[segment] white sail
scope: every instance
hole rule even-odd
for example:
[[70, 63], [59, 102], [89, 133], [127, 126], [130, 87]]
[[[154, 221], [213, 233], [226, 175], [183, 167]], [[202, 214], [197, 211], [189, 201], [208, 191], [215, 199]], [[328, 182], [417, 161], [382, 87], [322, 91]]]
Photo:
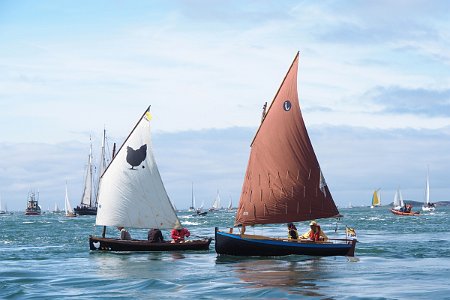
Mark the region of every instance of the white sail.
[[399, 189], [399, 192], [400, 206], [404, 207], [403, 206], [405, 205], [403, 199], [401, 191]]
[[434, 205], [430, 203], [430, 196], [429, 177], [429, 170], [427, 170], [426, 184], [425, 191], [425, 196], [424, 203], [422, 207], [422, 210], [425, 211], [433, 211], [435, 210], [435, 206]]
[[70, 203], [68, 196], [67, 184], [66, 183], [65, 192], [65, 211], [66, 215], [73, 215], [74, 213], [74, 211]]
[[430, 201], [429, 197], [430, 198], [429, 181], [429, 176], [427, 171], [426, 185], [425, 194], [425, 202], [424, 204], [428, 206], [430, 202]]
[[394, 197], [394, 208], [397, 209], [398, 209], [404, 206], [404, 204], [401, 192], [398, 188], [397, 190]]
[[60, 211], [60, 210], [57, 203], [55, 203], [54, 213], [55, 211], [55, 213], [59, 213]]
[[92, 166], [92, 143], [91, 143], [89, 156], [88, 157], [88, 163], [85, 177], [85, 181], [83, 193], [81, 201], [81, 205], [84, 206], [92, 206], [92, 200], [93, 182], [93, 178], [92, 171], [93, 173]]
[[[6, 208], [4, 210], [3, 207], [1, 197], [0, 198], [0, 214], [4, 214], [8, 211], [7, 210]], [[6, 203], [5, 206], [6, 207]]]
[[190, 206], [188, 211], [194, 211], [196, 206], [195, 202], [195, 198], [194, 193], [193, 183], [192, 182], [191, 197], [191, 206]]
[[169, 229], [180, 223], [168, 196], [159, 173], [153, 154], [150, 129], [151, 117], [148, 109], [141, 118], [120, 149], [102, 176], [98, 195], [98, 208], [96, 220], [96, 225], [111, 226], [122, 226], [134, 228], [152, 228]]
[[231, 195], [230, 196], [230, 202], [229, 200], [228, 210], [232, 210], [233, 207]]
[[217, 191], [217, 195], [213, 203], [212, 208], [212, 209], [217, 210], [220, 208], [220, 198], [219, 191]]

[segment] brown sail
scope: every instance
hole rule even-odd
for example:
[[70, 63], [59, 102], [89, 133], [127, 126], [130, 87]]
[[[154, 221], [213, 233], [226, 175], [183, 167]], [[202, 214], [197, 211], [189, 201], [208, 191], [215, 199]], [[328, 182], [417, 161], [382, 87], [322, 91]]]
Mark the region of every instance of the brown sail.
[[305, 126], [300, 109], [297, 90], [297, 74], [299, 54], [297, 54], [261, 124], [251, 145], [251, 151], [236, 217], [235, 225], [241, 225], [268, 224], [292, 222], [337, 216], [339, 213], [324, 179]]

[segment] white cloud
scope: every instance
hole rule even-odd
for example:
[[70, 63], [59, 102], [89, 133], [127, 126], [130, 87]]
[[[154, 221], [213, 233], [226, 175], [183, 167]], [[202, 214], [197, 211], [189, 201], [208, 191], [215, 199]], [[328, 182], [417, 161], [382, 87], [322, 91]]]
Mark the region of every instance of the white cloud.
[[[369, 205], [373, 189], [382, 188], [385, 203], [390, 202], [396, 188], [401, 187], [405, 198], [419, 201], [423, 200], [426, 169], [429, 165], [433, 201], [449, 200], [450, 188], [448, 184], [450, 159], [450, 127], [436, 130], [392, 129], [386, 130], [349, 127], [314, 126], [309, 129], [310, 137], [328, 184], [337, 204], [344, 207], [350, 202], [354, 205]], [[249, 145], [257, 128], [235, 128], [217, 129], [154, 134], [153, 145], [158, 166], [168, 194], [178, 208], [187, 208], [191, 200], [191, 184], [194, 183], [196, 202], [205, 201], [205, 207], [211, 206], [218, 189], [226, 204], [231, 196], [236, 205], [239, 198], [250, 151]], [[70, 196], [73, 205], [77, 205], [81, 197], [83, 179], [88, 150], [88, 145], [76, 142], [56, 144], [0, 144], [0, 155], [11, 159], [0, 161], [0, 194], [10, 209], [23, 210], [26, 203], [26, 195], [30, 189], [40, 190], [42, 208], [53, 207], [56, 202], [62, 208], [64, 192], [64, 181], [68, 179]], [[99, 145], [96, 139], [94, 147], [94, 155], [98, 156]]]
[[[427, 153], [430, 161], [446, 163], [447, 155], [437, 149], [447, 149], [448, 131], [442, 129], [450, 123], [446, 104], [437, 107], [434, 102], [401, 112], [397, 110], [413, 99], [416, 104], [436, 92], [446, 93], [450, 87], [450, 23], [447, 17], [448, 1], [402, 1], [354, 2], [348, 6], [339, 1], [313, 2], [253, 2], [227, 1], [211, 6], [202, 1], [166, 3], [137, 2], [132, 5], [111, 2], [106, 10], [103, 4], [90, 3], [87, 7], [67, 3], [57, 4], [40, 1], [30, 5], [10, 4], [1, 13], [0, 38], [3, 42], [0, 51], [0, 124], [5, 155], [16, 153], [14, 160], [2, 164], [1, 188], [7, 186], [7, 196], [24, 197], [28, 189], [37, 186], [53, 200], [57, 199], [60, 188], [55, 180], [63, 174], [71, 175], [79, 192], [84, 163], [83, 155], [90, 133], [97, 135], [104, 126], [116, 140], [127, 135], [137, 118], [150, 103], [154, 117], [155, 140], [165, 137], [183, 140], [182, 150], [168, 140], [158, 147], [157, 158], [172, 198], [182, 205], [191, 181], [199, 182], [198, 197], [214, 198], [216, 188], [238, 195], [248, 152], [248, 140], [234, 127], [249, 128], [258, 125], [262, 102], [271, 101], [296, 51], [300, 49], [299, 82], [300, 102], [308, 128], [328, 127], [334, 136], [319, 131], [316, 149], [336, 149], [328, 140], [340, 145], [339, 161], [343, 164], [329, 169], [333, 172], [355, 165], [366, 166], [373, 162], [361, 156], [370, 155], [382, 161], [372, 176], [363, 176], [367, 190], [387, 183], [374, 180], [379, 176], [389, 178], [392, 183], [403, 174], [420, 174], [423, 162], [412, 171], [409, 160], [395, 160], [395, 155], [403, 157], [401, 152], [380, 157], [373, 147], [404, 149], [413, 161]], [[336, 184], [335, 198], [347, 205], [347, 195], [361, 201], [361, 194], [351, 188], [353, 177], [332, 173], [326, 177], [332, 186]], [[237, 134], [224, 142], [208, 135], [215, 127], [217, 135]], [[20, 149], [24, 145], [43, 156], [41, 160]], [[334, 157], [328, 160], [326, 152], [318, 157], [325, 165], [336, 162]], [[429, 138], [435, 149], [428, 149], [417, 141]], [[57, 157], [62, 162], [68, 159], [73, 165], [60, 165], [52, 160]], [[207, 182], [208, 189], [202, 190], [200, 182]], [[410, 138], [396, 138], [414, 131]], [[197, 144], [187, 143], [186, 137], [193, 138]], [[445, 171], [435, 171], [440, 176], [445, 176]], [[434, 132], [442, 136], [430, 138]], [[408, 148], [422, 149], [416, 153]], [[361, 175], [362, 170], [351, 170]], [[8, 189], [16, 184], [16, 190]]]

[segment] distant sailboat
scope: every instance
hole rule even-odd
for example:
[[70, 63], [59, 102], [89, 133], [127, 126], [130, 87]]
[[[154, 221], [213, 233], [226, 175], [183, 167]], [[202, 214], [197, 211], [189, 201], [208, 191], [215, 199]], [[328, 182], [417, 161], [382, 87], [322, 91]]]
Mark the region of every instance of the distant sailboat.
[[[298, 99], [297, 86], [297, 74], [299, 53], [298, 52], [267, 112], [264, 109], [262, 121], [251, 144], [251, 150], [234, 225], [243, 229], [247, 226], [251, 226], [267, 224], [285, 224], [290, 222], [309, 221], [319, 218], [332, 218], [340, 215], [326, 183], [307, 132], [302, 116]], [[215, 231], [215, 249], [218, 254], [241, 256], [276, 256], [296, 254], [303, 255], [326, 256], [353, 256], [357, 239], [330, 239], [326, 242], [296, 239], [278, 238], [247, 234], [246, 232], [233, 233], [233, 227], [228, 231], [220, 231], [216, 226]]]
[[195, 205], [195, 201], [194, 192], [193, 183], [192, 181], [191, 192], [191, 205], [188, 210], [190, 212], [192, 212], [196, 210]]
[[213, 203], [211, 209], [210, 207], [209, 211], [217, 211], [221, 208], [220, 204], [221, 206], [221, 201], [219, 191], [218, 189], [216, 197]]
[[99, 165], [97, 175], [99, 176], [94, 178], [94, 169], [92, 151], [92, 142], [91, 142], [89, 155], [88, 158], [88, 166], [87, 164], [85, 179], [83, 193], [80, 205], [75, 208], [74, 210], [77, 215], [96, 215], [97, 213], [98, 188], [100, 184], [100, 180], [101, 176], [107, 167], [108, 165], [107, 153], [106, 149], [107, 145], [106, 136], [106, 129], [103, 130], [103, 135]]
[[233, 209], [233, 207], [232, 198], [230, 194], [230, 199], [229, 204], [227, 209], [229, 210], [227, 211], [232, 211]]
[[427, 170], [426, 184], [425, 191], [425, 197], [424, 204], [422, 207], [422, 211], [434, 211], [435, 209], [435, 204], [431, 203], [430, 200], [430, 195], [429, 176], [429, 170]]
[[73, 209], [71, 205], [69, 200], [67, 187], [67, 183], [66, 182], [65, 191], [65, 216], [68, 217], [76, 217], [76, 214], [75, 214]]
[[371, 208], [378, 207], [376, 206], [381, 206], [381, 195], [379, 193], [380, 189], [378, 189], [374, 191], [372, 199], [372, 203]]
[[56, 213], [60, 213], [61, 212], [59, 208], [57, 203], [55, 203], [55, 206], [53, 212]]
[[0, 215], [5, 214], [7, 214], [7, 210], [6, 205], [5, 203], [5, 208], [3, 207], [1, 197], [0, 198]]
[[92, 153], [92, 141], [90, 147], [88, 158], [88, 165], [87, 163], [85, 178], [83, 192], [80, 205], [75, 208], [75, 213], [79, 215], [96, 215], [97, 209], [94, 197], [94, 183]]
[[98, 195], [98, 210], [95, 224], [103, 227], [102, 237], [89, 236], [90, 250], [121, 251], [169, 251], [192, 250], [208, 250], [211, 239], [192, 240], [180, 243], [162, 242], [154, 242], [146, 240], [123, 240], [115, 238], [105, 238], [106, 226], [136, 228], [171, 229], [182, 226], [166, 191], [154, 158], [151, 137], [151, 116], [149, 107], [141, 117], [101, 177]]
[[398, 210], [403, 207], [404, 207], [405, 204], [404, 203], [401, 191], [399, 190], [401, 189], [397, 189], [397, 190], [394, 196], [393, 207], [394, 205], [393, 209]]

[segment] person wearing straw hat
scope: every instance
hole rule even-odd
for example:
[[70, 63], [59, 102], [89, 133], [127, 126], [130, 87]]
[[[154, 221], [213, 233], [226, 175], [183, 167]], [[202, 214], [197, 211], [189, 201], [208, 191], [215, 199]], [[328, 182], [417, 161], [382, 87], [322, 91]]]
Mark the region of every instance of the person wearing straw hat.
[[179, 224], [176, 224], [174, 228], [171, 232], [171, 236], [173, 240], [172, 242], [178, 243], [180, 242], [184, 242], [185, 238], [190, 236], [190, 233], [188, 229], [184, 228]]
[[319, 224], [314, 220], [309, 223], [310, 229], [299, 238], [302, 239], [307, 239], [313, 241], [324, 241], [328, 240], [328, 239], [327, 235], [323, 232]]

